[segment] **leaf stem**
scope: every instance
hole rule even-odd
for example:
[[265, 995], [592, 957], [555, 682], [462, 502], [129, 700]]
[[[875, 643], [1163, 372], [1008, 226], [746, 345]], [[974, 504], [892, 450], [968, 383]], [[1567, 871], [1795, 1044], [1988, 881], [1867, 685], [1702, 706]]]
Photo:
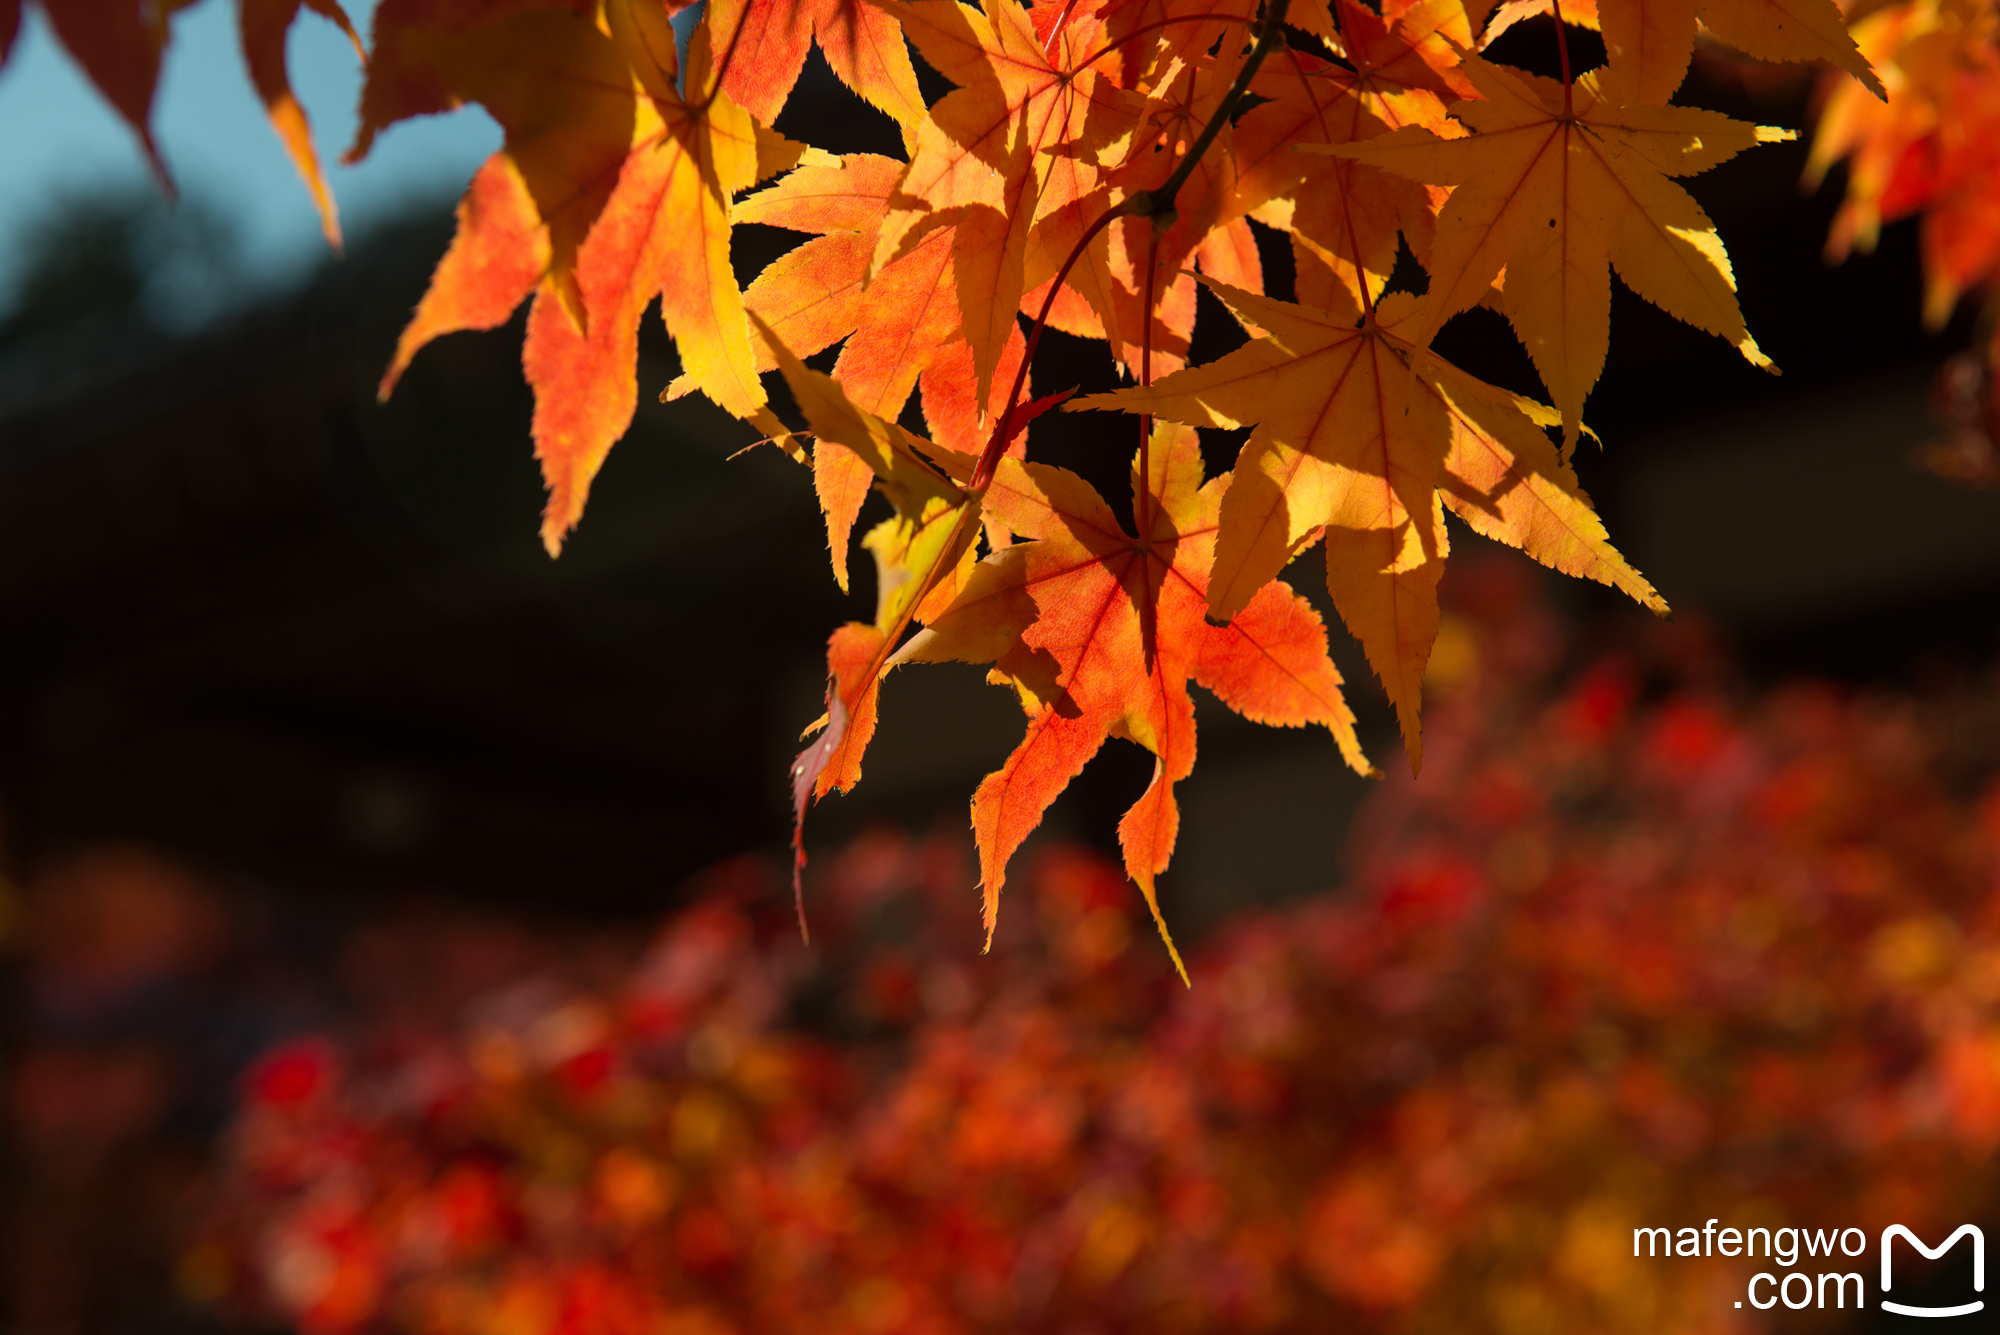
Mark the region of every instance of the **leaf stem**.
[[1566, 27], [1561, 8], [1561, 0], [1551, 0], [1561, 67], [1564, 102], [1563, 119], [1567, 121], [1573, 119], [1572, 84], [1572, 71], [1566, 36]]

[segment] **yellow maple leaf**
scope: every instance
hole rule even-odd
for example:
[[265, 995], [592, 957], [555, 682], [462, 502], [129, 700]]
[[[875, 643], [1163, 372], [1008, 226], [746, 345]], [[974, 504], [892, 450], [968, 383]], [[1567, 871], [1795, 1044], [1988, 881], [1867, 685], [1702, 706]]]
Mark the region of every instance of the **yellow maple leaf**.
[[909, 249], [932, 227], [955, 222], [954, 275], [967, 340], [973, 351], [977, 401], [984, 402], [1023, 295], [1049, 276], [1031, 270], [1030, 234], [1036, 220], [1068, 199], [1050, 191], [1056, 180], [1078, 195], [1095, 187], [1093, 172], [1052, 177], [1047, 162], [1054, 153], [1072, 154], [1086, 164], [1131, 136], [1140, 102], [1079, 61], [1088, 54], [1074, 36], [1064, 35], [1045, 52], [1027, 11], [1014, 0], [987, 0], [985, 13], [951, 0], [879, 0], [929, 64], [960, 87], [938, 101], [918, 128], [913, 156], [878, 235], [872, 268], [877, 271]]
[[1605, 92], [1604, 70], [1583, 74], [1570, 88], [1467, 55], [1462, 69], [1485, 100], [1458, 102], [1452, 114], [1473, 132], [1464, 139], [1443, 139], [1421, 127], [1408, 127], [1367, 141], [1312, 147], [1429, 183], [1455, 187], [1438, 218], [1427, 314], [1416, 341], [1426, 346], [1445, 319], [1478, 303], [1505, 269], [1504, 307], [1561, 412], [1566, 448], [1574, 445], [1584, 400], [1601, 372], [1609, 340], [1609, 267], [1615, 265], [1626, 286], [1677, 318], [1729, 340], [1755, 365], [1774, 370], [1745, 327], [1727, 254], [1713, 225], [1693, 199], [1668, 178], [1706, 171], [1754, 144], [1795, 138], [1792, 131], [1743, 123], [1702, 109], [1625, 103]]
[[[1210, 287], [1243, 320], [1266, 332], [1219, 360], [1165, 377], [1154, 385], [1084, 398], [1077, 407], [1149, 412], [1171, 421], [1229, 429], [1254, 424], [1222, 503], [1214, 563], [1207, 590], [1210, 616], [1231, 618], [1293, 558], [1324, 534], [1329, 590], [1397, 709], [1413, 767], [1421, 761], [1419, 714], [1422, 677], [1438, 627], [1437, 584], [1449, 546], [1442, 519], [1447, 508], [1483, 535], [1513, 545], [1549, 567], [1617, 587], [1657, 613], [1667, 609], [1651, 585], [1614, 550], [1570, 469], [1517, 401], [1420, 349], [1409, 336], [1422, 312], [1409, 294], [1393, 294], [1364, 316], [1351, 305], [1323, 312], [1211, 283]], [[1414, 371], [1415, 393], [1403, 394]]]
[[[1832, 0], [1563, 0], [1560, 13], [1566, 22], [1601, 32], [1607, 52], [1619, 70], [1610, 83], [1624, 101], [1665, 104], [1686, 78], [1698, 30], [1759, 59], [1780, 62], [1826, 61], [1852, 74], [1880, 99], [1886, 90], [1848, 28], [1840, 6]], [[1553, 0], [1510, 0], [1497, 10], [1479, 41], [1482, 50], [1515, 23], [1527, 17], [1555, 12]]]
[[1824, 60], [1851, 73], [1879, 97], [1885, 96], [1883, 86], [1851, 37], [1839, 6], [1832, 0], [1599, 0], [1598, 9], [1606, 46], [1620, 70], [1621, 95], [1635, 102], [1664, 102], [1683, 81], [1691, 57], [1698, 21], [1713, 37], [1758, 59], [1790, 62]]

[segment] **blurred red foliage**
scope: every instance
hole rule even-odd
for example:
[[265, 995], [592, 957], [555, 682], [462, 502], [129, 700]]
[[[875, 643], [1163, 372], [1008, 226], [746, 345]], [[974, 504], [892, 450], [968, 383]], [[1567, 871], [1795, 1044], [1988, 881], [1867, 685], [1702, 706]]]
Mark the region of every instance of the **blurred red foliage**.
[[816, 894], [815, 950], [801, 948], [768, 867], [732, 863], [626, 967], [564, 968], [559, 959], [461, 1005], [457, 1022], [371, 1021], [278, 1048], [252, 1068], [184, 1270], [237, 1315], [327, 1333], [389, 1327], [432, 1335], [1139, 1330], [1727, 1331], [1757, 1329], [1737, 1262], [1630, 1260], [1631, 1229], [1661, 1223], [1927, 1227], [1978, 1215], [2000, 1131], [2000, 790], [1980, 798], [1951, 759], [1989, 705], [1795, 685], [1753, 696], [1734, 687], [1715, 650], [1684, 624], [1592, 659], [1506, 570], [1461, 577], [1438, 657], [1425, 775], [1385, 782], [1361, 815], [1349, 888], [1232, 922], [1191, 955], [1192, 989], [1174, 982], [1130, 884], [1097, 855], [1045, 843], [1021, 883], [1034, 912], [1007, 914], [993, 956], [979, 957], [977, 902], [958, 841], [873, 833], [829, 861]]

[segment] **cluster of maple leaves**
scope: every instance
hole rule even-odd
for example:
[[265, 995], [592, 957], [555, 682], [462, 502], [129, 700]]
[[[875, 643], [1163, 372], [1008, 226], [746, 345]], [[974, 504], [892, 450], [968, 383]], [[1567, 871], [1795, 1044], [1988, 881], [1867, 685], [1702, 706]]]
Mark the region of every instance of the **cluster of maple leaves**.
[[[1056, 795], [1111, 736], [1137, 741], [1157, 758], [1152, 782], [1119, 825], [1127, 870], [1150, 899], [1176, 839], [1174, 788], [1196, 757], [1190, 678], [1251, 719], [1327, 728], [1353, 767], [1368, 773], [1318, 615], [1278, 575], [1310, 546], [1323, 545], [1331, 600], [1395, 705], [1413, 767], [1420, 761], [1419, 705], [1452, 516], [1556, 569], [1617, 587], [1658, 612], [1665, 603], [1609, 543], [1567, 460], [1609, 344], [1610, 269], [1647, 300], [1768, 365], [1743, 322], [1723, 242], [1675, 181], [1788, 133], [1673, 104], [1699, 31], [1761, 59], [1828, 61], [1882, 92], [1832, 0], [1384, 0], [984, 0], [709, 0], [678, 49], [673, 0], [383, 0], [374, 19], [355, 155], [389, 124], [478, 102], [506, 134], [460, 203], [458, 229], [381, 382], [385, 395], [424, 344], [454, 330], [495, 328], [530, 301], [522, 363], [536, 398], [532, 433], [550, 491], [542, 537], [552, 553], [581, 516], [592, 478], [634, 417], [638, 323], [657, 298], [683, 368], [665, 396], [700, 391], [810, 464], [841, 586], [863, 500], [879, 488], [895, 511], [861, 539], [877, 566], [877, 613], [832, 635], [825, 728], [795, 766], [796, 806], [858, 781], [885, 672], [913, 661], [987, 662], [1027, 712], [1025, 738], [972, 799], [989, 933], [1010, 857]], [[1026, 459], [1026, 423], [1066, 396], [1027, 397], [1034, 348], [1048, 326], [1105, 342], [1133, 383], [1063, 405], [1138, 415], [1139, 431], [1103, 418], [1105, 450], [1136, 450], [1131, 528], [1077, 475]], [[773, 129], [815, 42], [838, 77], [897, 126], [907, 158], [830, 154]], [[82, 21], [102, 0], [42, 0], [57, 30], [142, 128], [166, 10], [143, 6], [148, 29]], [[1444, 322], [1479, 303], [1505, 312], [1548, 388], [1552, 409], [1480, 382], [1429, 350]], [[251, 0], [242, 9], [252, 68], [315, 191], [325, 194], [274, 53], [297, 6]], [[1521, 19], [1548, 13], [1562, 61], [1560, 81], [1487, 61], [1478, 50]], [[1222, 300], [1250, 341], [1208, 365], [1186, 365], [1199, 280]], [[809, 235], [743, 287], [732, 263], [731, 230], [745, 222]], [[1265, 293], [1256, 224], [1290, 244], [1298, 275], [1290, 302]], [[1230, 471], [1205, 478], [1195, 428], [1251, 430]], [[1604, 66], [1572, 70], [1565, 24], [1601, 30]], [[807, 426], [795, 434], [772, 410], [764, 372], [780, 373]], [[1422, 294], [1390, 288], [1404, 250], [1428, 276]], [[927, 104], [909, 48], [953, 88]], [[899, 424], [918, 392], [928, 439]], [[828, 374], [801, 361], [840, 345]]]
[[1837, 262], [1855, 250], [1872, 251], [1883, 224], [1919, 214], [1920, 251], [1925, 272], [1924, 319], [1933, 329], [1943, 325], [1970, 290], [1983, 293], [1976, 346], [1948, 363], [1940, 379], [1937, 409], [1952, 431], [1926, 461], [1945, 475], [1990, 486], [2000, 481], [2000, 269], [2000, 7], [1988, 0], [1902, 0], [1867, 13], [1854, 24], [1854, 37], [1887, 86], [1886, 99], [1867, 98], [1851, 85], [1828, 80], [1806, 177], [1815, 186], [1836, 161], [1847, 161], [1846, 195], [1827, 241], [1828, 258]]
[[963, 896], [963, 839], [870, 834], [816, 866], [817, 948], [799, 947], [771, 869], [732, 863], [628, 971], [590, 986], [555, 971], [473, 998], [462, 1027], [377, 1023], [278, 1049], [253, 1069], [188, 1262], [240, 1315], [325, 1335], [364, 1329], [466, 1335], [497, 1330], [904, 1333], [1026, 1330], [1625, 1330], [1702, 1335], [1763, 1329], [1742, 1298], [1741, 1261], [1633, 1262], [1631, 1228], [1725, 1216], [1735, 1225], [1944, 1226], [1990, 1204], [2000, 1117], [2000, 789], [1950, 797], [1937, 769], [1945, 744], [1987, 712], [1802, 684], [1746, 700], [1685, 624], [1557, 676], [1566, 634], [1511, 570], [1487, 568], [1446, 595], [1452, 674], [1439, 688], [1426, 781], [1393, 778], [1370, 800], [1353, 884], [1274, 914], [1241, 915], [1189, 957], [1195, 989], [1174, 983], [1121, 872], [1097, 855], [1050, 845], [1026, 861], [1026, 910], [1006, 915], [989, 958]]

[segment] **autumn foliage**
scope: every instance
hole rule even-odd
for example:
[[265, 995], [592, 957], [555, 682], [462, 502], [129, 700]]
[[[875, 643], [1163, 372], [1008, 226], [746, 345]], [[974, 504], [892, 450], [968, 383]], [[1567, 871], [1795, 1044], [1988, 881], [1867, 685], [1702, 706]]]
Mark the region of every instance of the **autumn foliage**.
[[[989, 930], [1011, 850], [1106, 736], [1133, 740], [1157, 757], [1154, 780], [1120, 825], [1128, 874], [1148, 887], [1175, 843], [1174, 785], [1194, 764], [1189, 677], [1254, 719], [1327, 725], [1351, 764], [1366, 771], [1316, 617], [1278, 577], [1291, 560], [1322, 546], [1331, 601], [1396, 708], [1412, 767], [1421, 762], [1420, 685], [1438, 630], [1437, 587], [1455, 521], [1663, 612], [1656, 592], [1613, 548], [1568, 462], [1609, 346], [1611, 274], [1652, 303], [1770, 367], [1742, 316], [1723, 239], [1677, 181], [1790, 132], [1672, 103], [1701, 41], [1765, 60], [1824, 62], [1831, 82], [1812, 169], [1853, 158], [1833, 251], [1869, 243], [1880, 220], [1923, 210], [1933, 319], [1993, 270], [1994, 13], [1988, 0], [1912, 0], [1870, 9], [1852, 38], [1835, 0], [1240, 0], [719, 0], [681, 14], [674, 0], [384, 0], [375, 12], [354, 158], [387, 126], [477, 102], [506, 135], [459, 204], [458, 228], [381, 381], [385, 396], [426, 343], [451, 331], [495, 328], [528, 306], [523, 366], [535, 397], [533, 439], [550, 493], [541, 533], [552, 554], [583, 515], [592, 478], [634, 417], [638, 324], [656, 300], [681, 362], [663, 398], [701, 392], [809, 466], [842, 588], [864, 499], [880, 489], [895, 512], [861, 537], [876, 569], [877, 613], [832, 635], [826, 718], [793, 772], [800, 824], [811, 801], [857, 783], [887, 673], [924, 658], [984, 661], [1028, 715], [1023, 743], [973, 796]], [[1138, 456], [1130, 527], [1080, 480], [1032, 460], [1028, 421], [1058, 404], [1030, 390], [1035, 353], [1049, 327], [1105, 342], [1124, 380], [1060, 404], [1097, 412], [1111, 457]], [[100, 0], [39, 0], [69, 49], [144, 138], [168, 10]], [[868, 117], [886, 116], [903, 155], [834, 154], [775, 129], [814, 46]], [[298, 0], [244, 0], [248, 68], [334, 233], [333, 214], [281, 56]], [[1431, 350], [1442, 325], [1481, 304], [1504, 314], [1530, 355], [1552, 407], [1483, 384]], [[1248, 341], [1209, 365], [1187, 364], [1200, 282], [1220, 298]], [[1488, 44], [1532, 19], [1555, 49], [1559, 79], [1489, 61]], [[749, 222], [805, 238], [745, 283], [735, 266], [731, 229]], [[1185, 429], [1251, 429], [1231, 467], [1204, 480]], [[1585, 69], [1567, 34], [1597, 29], [1605, 63]], [[1266, 288], [1265, 259], [1287, 250], [1290, 291]]]
[[876, 833], [815, 864], [816, 947], [799, 946], [774, 868], [743, 862], [715, 870], [633, 966], [609, 974], [584, 958], [464, 999], [455, 1024], [384, 1018], [290, 1043], [255, 1065], [184, 1265], [241, 1317], [296, 1322], [304, 1331], [835, 1332], [1339, 1330], [1732, 1332], [1765, 1328], [1742, 1298], [1743, 1262], [1631, 1259], [1631, 1228], [1641, 1224], [1938, 1225], [1979, 1215], [2000, 1126], [2000, 790], [1963, 785], [1950, 744], [1992, 711], [1991, 695], [1925, 701], [1803, 684], [1746, 696], [1712, 646], [1685, 625], [1584, 655], [1507, 569], [1483, 568], [1449, 587], [1425, 781], [1391, 776], [1362, 815], [1351, 884], [1274, 913], [1241, 916], [1190, 954], [1191, 992], [1174, 982], [1125, 877], [1096, 855], [1046, 842], [1023, 860], [991, 957], [963, 894], [962, 840]]
[[1932, 327], [1942, 326], [1968, 292], [1979, 294], [1977, 346], [1950, 361], [1939, 378], [1935, 407], [1950, 429], [1925, 460], [1933, 470], [1956, 480], [1991, 486], [2000, 482], [2000, 310], [1995, 283], [2000, 271], [2000, 154], [1994, 135], [2000, 124], [2000, 10], [1985, 0], [1909, 1], [1870, 12], [1855, 25], [1854, 35], [1887, 84], [1887, 100], [1862, 99], [1844, 84], [1827, 82], [1808, 169], [1808, 184], [1815, 184], [1837, 161], [1847, 163], [1846, 195], [1827, 241], [1827, 257], [1837, 263], [1856, 250], [1873, 250], [1883, 224], [1920, 214], [1919, 239], [1925, 275], [1923, 318]]

